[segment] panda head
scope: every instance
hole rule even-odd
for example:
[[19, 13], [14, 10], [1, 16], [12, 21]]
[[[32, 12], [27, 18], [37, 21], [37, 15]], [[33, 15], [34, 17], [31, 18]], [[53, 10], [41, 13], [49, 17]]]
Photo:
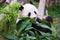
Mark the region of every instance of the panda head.
[[[37, 21], [41, 21], [40, 20], [37, 16], [38, 12], [38, 10], [34, 5], [27, 3], [29, 4], [25, 4], [23, 5], [18, 9], [22, 12], [18, 13], [21, 15], [18, 16], [25, 17], [34, 18], [36, 22]], [[15, 22], [18, 23], [18, 21], [22, 20], [23, 19], [19, 19]]]
[[36, 15], [38, 12], [37, 8], [33, 5], [31, 4], [24, 4], [26, 5], [22, 5], [19, 9], [21, 12], [22, 17], [27, 17], [34, 18], [38, 15]]

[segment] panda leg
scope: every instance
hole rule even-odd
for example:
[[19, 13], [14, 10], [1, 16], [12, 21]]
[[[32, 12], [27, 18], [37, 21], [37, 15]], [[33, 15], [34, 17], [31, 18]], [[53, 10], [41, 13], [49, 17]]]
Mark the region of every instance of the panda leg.
[[36, 25], [38, 24], [32, 23], [32, 27], [39, 31], [52, 34], [52, 31], [50, 29], [41, 27], [41, 26]]
[[16, 24], [17, 26], [23, 22], [23, 20], [17, 20]]
[[53, 18], [51, 16], [47, 16], [46, 18], [47, 22], [49, 22], [53, 23]]
[[40, 23], [41, 23], [41, 19], [37, 18], [36, 21]]
[[33, 29], [30, 30], [33, 31], [35, 33], [36, 32], [40, 35], [42, 35], [37, 29], [36, 31], [33, 27]]
[[16, 27], [17, 25], [16, 29], [18, 30], [20, 28], [19, 25], [24, 21], [19, 19], [16, 21]]
[[47, 16], [46, 19], [48, 23], [46, 23], [50, 28], [51, 26], [51, 25], [53, 22], [53, 18], [51, 16]]

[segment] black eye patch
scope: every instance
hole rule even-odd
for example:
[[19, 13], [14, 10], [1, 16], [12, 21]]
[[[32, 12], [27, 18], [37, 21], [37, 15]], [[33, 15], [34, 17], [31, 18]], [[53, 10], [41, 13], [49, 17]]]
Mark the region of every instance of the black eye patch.
[[31, 16], [31, 12], [29, 12], [28, 15], [29, 18]]
[[36, 14], [36, 11], [33, 12]]

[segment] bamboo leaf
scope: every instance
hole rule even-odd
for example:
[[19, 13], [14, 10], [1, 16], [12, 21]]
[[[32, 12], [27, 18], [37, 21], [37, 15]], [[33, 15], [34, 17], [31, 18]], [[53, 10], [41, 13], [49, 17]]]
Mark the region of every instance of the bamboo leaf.
[[8, 39], [14, 40], [18, 40], [19, 38], [14, 35], [10, 34], [3, 34], [4, 37]]
[[21, 31], [25, 29], [23, 28], [26, 28], [30, 21], [31, 20], [24, 20], [26, 21], [22, 22], [22, 24], [18, 26], [20, 27], [18, 31], [19, 33], [23, 32]]

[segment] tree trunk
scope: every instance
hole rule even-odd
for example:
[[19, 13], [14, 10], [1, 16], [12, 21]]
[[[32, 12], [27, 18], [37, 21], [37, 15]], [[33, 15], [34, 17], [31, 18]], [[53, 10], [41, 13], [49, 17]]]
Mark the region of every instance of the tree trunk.
[[44, 12], [46, 0], [40, 0], [38, 10], [38, 17], [42, 20], [44, 16]]

